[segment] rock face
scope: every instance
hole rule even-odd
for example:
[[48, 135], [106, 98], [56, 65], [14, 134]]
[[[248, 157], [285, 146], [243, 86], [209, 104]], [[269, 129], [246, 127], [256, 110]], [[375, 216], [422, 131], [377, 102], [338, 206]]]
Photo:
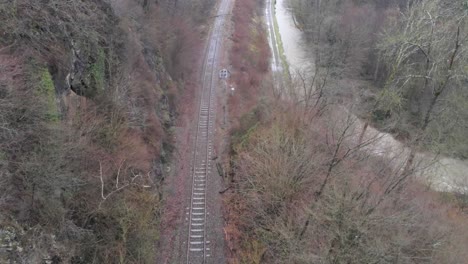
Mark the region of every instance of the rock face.
[[106, 57], [107, 55], [100, 46], [94, 43], [78, 44], [72, 40], [70, 50], [69, 67], [57, 68], [57, 70], [53, 72], [55, 85], [56, 85], [58, 94], [71, 90], [78, 95], [89, 98], [93, 98], [99, 94], [104, 90], [106, 82], [106, 66]]
[[[119, 20], [107, 6], [107, 0], [77, 1], [72, 5], [66, 1], [47, 1], [17, 0], [7, 4], [19, 2], [17, 15], [11, 17], [12, 24], [25, 31], [26, 36], [18, 34], [18, 49], [12, 49], [12, 63], [28, 70], [10, 69], [11, 75], [3, 84], [0, 73], [0, 99], [10, 98], [11, 104], [0, 104], [8, 115], [8, 130], [0, 128], [0, 263], [117, 263], [121, 257], [112, 253], [125, 244], [129, 256], [143, 256], [153, 262], [153, 247], [157, 238], [159, 201], [163, 199], [161, 186], [172, 158], [172, 130], [176, 113], [175, 102], [183, 87], [165, 69], [163, 54], [156, 41], [145, 44], [143, 36], [137, 29], [144, 26]], [[114, 162], [121, 163], [122, 170], [121, 179], [137, 179], [127, 192], [116, 192], [104, 203], [107, 209], [94, 216], [103, 199], [99, 188], [110, 194], [114, 186]], [[102, 165], [106, 187], [94, 185], [96, 172]], [[0, 11], [0, 33], [4, 26], [4, 13]], [[125, 206], [125, 212], [121, 210], [128, 199], [136, 206]], [[13, 81], [14, 77], [19, 81], [17, 86], [10, 85]], [[6, 172], [12, 175], [8, 180], [4, 180]], [[160, 11], [152, 11], [155, 18]], [[1, 66], [6, 66], [0, 55]], [[37, 24], [40, 28], [30, 27]], [[4, 220], [2, 215], [10, 217]]]
[[0, 263], [7, 263], [10, 258], [14, 255], [23, 251], [23, 248], [19, 246], [19, 241], [17, 241], [17, 236], [16, 232], [13, 228], [7, 227], [0, 229]]
[[98, 45], [88, 45], [92, 47], [84, 47], [80, 48], [76, 43], [72, 42], [71, 47], [66, 57], [68, 62], [65, 66], [63, 62], [53, 62], [49, 64], [49, 71], [52, 76], [57, 95], [67, 94], [71, 91], [80, 96], [91, 98], [95, 97], [104, 91], [107, 82], [105, 61], [107, 56]]
[[9, 225], [0, 226], [0, 263], [45, 263], [54, 264], [63, 263], [63, 258], [69, 259], [74, 252], [70, 247], [66, 247], [59, 238], [52, 234], [45, 232], [39, 228], [32, 228], [25, 230], [19, 227], [19, 224], [11, 221]]
[[88, 78], [86, 78], [86, 60], [81, 58], [83, 56], [80, 51], [80, 50], [73, 47], [72, 50], [73, 55], [72, 56], [71, 68], [69, 74], [67, 75], [68, 79], [69, 88], [78, 95], [83, 96], [89, 97], [93, 94], [91, 91], [90, 84]]

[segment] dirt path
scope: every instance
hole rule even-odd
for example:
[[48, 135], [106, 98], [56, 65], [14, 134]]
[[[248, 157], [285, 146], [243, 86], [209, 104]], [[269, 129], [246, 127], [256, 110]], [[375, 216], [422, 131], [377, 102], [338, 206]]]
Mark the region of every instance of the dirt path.
[[221, 198], [219, 192], [222, 188], [222, 178], [218, 175], [214, 159], [221, 151], [218, 137], [222, 134], [219, 128], [223, 117], [223, 110], [219, 103], [224, 101], [225, 92], [223, 83], [218, 77], [218, 71], [226, 66], [224, 44], [228, 39], [228, 35], [230, 24], [229, 16], [232, 6], [232, 0], [220, 0], [207, 42], [206, 49], [201, 69], [200, 87], [193, 98], [191, 110], [185, 113], [179, 120], [179, 125], [176, 129], [175, 138], [177, 151], [175, 157], [176, 162], [173, 169], [173, 176], [168, 179], [165, 188], [166, 205], [163, 215], [160, 250], [156, 263], [225, 263], [223, 225], [223, 220], [221, 210]]

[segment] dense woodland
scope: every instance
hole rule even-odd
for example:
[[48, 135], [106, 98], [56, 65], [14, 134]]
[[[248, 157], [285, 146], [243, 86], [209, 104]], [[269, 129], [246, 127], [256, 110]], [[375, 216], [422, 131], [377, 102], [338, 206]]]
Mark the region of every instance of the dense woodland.
[[[233, 27], [229, 42], [233, 84], [237, 91], [227, 99], [230, 148], [220, 155], [218, 166], [226, 169], [227, 189], [223, 191], [226, 247], [229, 263], [357, 263], [466, 263], [468, 241], [467, 194], [434, 192], [415, 178], [411, 156], [397, 168], [363, 151], [375, 138], [355, 140], [363, 132], [355, 130], [356, 116], [336, 114], [336, 106], [345, 104], [370, 124], [392, 133], [415, 152], [423, 150], [463, 158], [468, 157], [467, 126], [468, 105], [466, 41], [468, 3], [464, 1], [436, 0], [289, 0], [297, 25], [306, 36], [317, 66], [312, 73], [303, 72], [289, 84], [288, 91], [302, 90], [291, 97], [281, 96], [269, 70], [269, 47], [263, 18], [264, 0], [235, 0], [232, 16]], [[199, 63], [215, 0], [93, 0], [73, 1], [51, 0], [0, 1], [0, 263], [157, 263], [158, 238], [165, 199], [162, 186], [174, 159], [174, 125], [184, 106], [193, 102]]]
[[93, 0], [77, 1], [47, 0], [0, 1], [0, 263], [154, 263], [163, 195], [160, 189], [172, 154], [172, 127], [178, 112], [178, 104], [185, 94], [193, 93], [189, 84], [194, 82], [192, 69], [199, 53], [202, 38], [206, 31], [205, 23], [214, 1]]
[[[466, 208], [467, 194], [434, 192], [415, 177], [416, 165], [413, 159], [415, 151], [428, 151], [466, 158], [466, 104], [467, 64], [465, 43], [467, 36], [467, 5], [462, 1], [353, 1], [292, 0], [288, 3], [296, 19], [296, 26], [304, 32], [311, 50], [311, 58], [318, 66], [310, 72], [293, 72], [292, 81], [281, 88], [268, 81], [268, 75], [259, 71], [247, 74], [252, 78], [263, 73], [263, 82], [240, 86], [259, 94], [255, 105], [244, 110], [232, 132], [231, 143], [230, 178], [232, 191], [226, 195], [227, 237], [231, 263], [466, 263], [468, 236]], [[362, 131], [353, 112], [370, 124], [392, 133], [411, 148], [410, 155], [396, 166], [390, 166], [388, 161], [369, 154], [365, 149], [379, 138], [361, 138]], [[264, 8], [259, 7], [249, 15], [253, 26], [262, 15]], [[250, 44], [268, 46], [268, 41], [258, 42], [250, 35]], [[248, 7], [259, 1], [239, 1]], [[344, 107], [350, 109], [349, 114], [343, 114]]]
[[467, 48], [464, 44], [468, 37], [468, 2], [464, 1], [427, 0], [421, 1], [396, 0], [390, 1], [313, 1], [289, 0], [299, 27], [303, 30], [314, 52], [313, 56], [320, 67], [334, 78], [347, 81], [354, 80], [359, 81], [354, 90], [348, 85], [336, 85], [329, 88], [336, 93], [353, 93], [365, 106], [361, 111], [361, 116], [384, 130], [394, 133], [398, 138], [410, 142], [414, 147], [461, 158], [468, 158], [468, 143], [466, 139], [468, 107], [467, 102], [468, 91]]

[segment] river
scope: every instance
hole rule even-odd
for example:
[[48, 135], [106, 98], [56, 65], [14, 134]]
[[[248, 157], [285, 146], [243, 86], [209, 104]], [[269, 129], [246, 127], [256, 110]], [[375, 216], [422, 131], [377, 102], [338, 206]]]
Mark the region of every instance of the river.
[[294, 22], [290, 13], [284, 4], [285, 0], [276, 0], [276, 13], [275, 13], [281, 38], [285, 56], [289, 65], [289, 70], [293, 73], [297, 71], [309, 71], [313, 70], [314, 66], [314, 62], [310, 52], [304, 47], [307, 47], [305, 39], [301, 31], [300, 31], [295, 27]]
[[[445, 157], [438, 156], [428, 153], [417, 153], [415, 158], [416, 170], [416, 175], [423, 180], [433, 189], [439, 191], [459, 192], [468, 193], [468, 161]], [[275, 13], [280, 35], [275, 37], [281, 39], [284, 51], [284, 55], [289, 66], [290, 75], [297, 71], [306, 71], [310, 72], [314, 67], [312, 52], [307, 49], [304, 36], [300, 30], [295, 27], [293, 19], [285, 4], [286, 0], [276, 0]], [[391, 166], [396, 169], [400, 169], [407, 159], [411, 150], [402, 143], [394, 138], [391, 134], [383, 133], [370, 126], [366, 130], [364, 141], [368, 140], [373, 142], [364, 150], [371, 156], [382, 158]], [[341, 107], [335, 107], [332, 114], [336, 120], [343, 120], [345, 116], [350, 115], [350, 111]], [[364, 125], [363, 121], [353, 115], [355, 136], [353, 140], [358, 141], [358, 136]]]

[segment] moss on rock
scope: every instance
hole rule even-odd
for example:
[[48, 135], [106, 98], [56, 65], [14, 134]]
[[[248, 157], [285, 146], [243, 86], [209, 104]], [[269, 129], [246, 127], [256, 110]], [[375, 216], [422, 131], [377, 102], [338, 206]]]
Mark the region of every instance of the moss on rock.
[[90, 72], [91, 76], [91, 85], [94, 89], [95, 95], [101, 94], [104, 90], [105, 84], [105, 62], [106, 56], [104, 50], [101, 48], [99, 48], [97, 53], [96, 60], [91, 66]]
[[39, 95], [45, 100], [46, 106], [46, 112], [45, 114], [47, 119], [51, 121], [58, 121], [60, 116], [56, 102], [56, 98], [54, 82], [53, 83], [52, 77], [47, 68], [41, 68], [39, 72], [39, 79], [40, 77], [39, 86]]

